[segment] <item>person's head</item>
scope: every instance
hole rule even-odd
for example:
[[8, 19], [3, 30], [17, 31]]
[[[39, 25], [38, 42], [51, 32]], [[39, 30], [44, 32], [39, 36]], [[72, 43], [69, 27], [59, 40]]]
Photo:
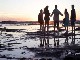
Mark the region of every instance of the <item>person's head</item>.
[[57, 9], [57, 5], [55, 5], [55, 9]]
[[67, 12], [67, 9], [65, 9], [65, 12]]
[[68, 14], [67, 10], [66, 8], [64, 14]]
[[72, 5], [72, 9], [74, 9], [74, 5]]
[[46, 8], [48, 9], [49, 6], [47, 4]]
[[40, 13], [43, 13], [43, 10], [41, 8]]
[[67, 12], [67, 9], [65, 9], [64, 14]]

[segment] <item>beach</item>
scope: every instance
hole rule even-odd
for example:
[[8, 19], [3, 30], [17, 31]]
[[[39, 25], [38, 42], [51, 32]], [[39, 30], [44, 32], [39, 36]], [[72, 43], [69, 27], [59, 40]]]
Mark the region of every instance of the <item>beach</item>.
[[[39, 25], [32, 25], [24, 24], [26, 25], [16, 24], [1, 24], [0, 28], [2, 28], [6, 27], [7, 30], [8, 28], [8, 32], [6, 29], [6, 31], [2, 31], [0, 34], [0, 48], [1, 46], [0, 51], [0, 60], [5, 60], [9, 59], [16, 60], [24, 58], [28, 59], [29, 57], [30, 59], [37, 58], [43, 58], [40, 56], [36, 56], [36, 52], [37, 53], [34, 49], [34, 51], [27, 48], [40, 48], [40, 43], [41, 39], [43, 39], [45, 38], [43, 37], [44, 38], [40, 38], [40, 35], [39, 34], [35, 34], [37, 31], [39, 31], [39, 27], [40, 29]], [[56, 47], [54, 47], [54, 38], [52, 34], [53, 34], [53, 27], [51, 27], [48, 29], [52, 32], [49, 33], [52, 35], [49, 35], [49, 46], [50, 50], [52, 48], [58, 48]], [[64, 44], [66, 38], [60, 37], [62, 38], [56, 38], [56, 40], [59, 39], [59, 42], [60, 46], [58, 47], [62, 48], [65, 46], [65, 42]], [[80, 43], [79, 39], [80, 40], [79, 36], [80, 32], [78, 29], [77, 31], [76, 29], [75, 34], [79, 34], [75, 36], [75, 44], [78, 45], [80, 44]], [[59, 60], [60, 59], [60, 55], [58, 58], [56, 56], [52, 56], [50, 57], [49, 55], [49, 58], [54, 58], [52, 59]], [[69, 36], [68, 39], [69, 45], [71, 45], [72, 38], [71, 40], [71, 38], [73, 37]], [[59, 32], [60, 35], [65, 33], [65, 29], [64, 31]], [[71, 27], [69, 27], [69, 33], [71, 33]], [[14, 29], [11, 31], [12, 30], [9, 31], [9, 29]], [[64, 29], [64, 27], [61, 28]], [[53, 26], [52, 24], [51, 26]], [[31, 33], [35, 33], [33, 34]], [[46, 39], [47, 39], [46, 37], [45, 40]], [[44, 46], [43, 48], [45, 48]], [[44, 57], [46, 57], [45, 55]], [[56, 34], [57, 36], [57, 33]]]

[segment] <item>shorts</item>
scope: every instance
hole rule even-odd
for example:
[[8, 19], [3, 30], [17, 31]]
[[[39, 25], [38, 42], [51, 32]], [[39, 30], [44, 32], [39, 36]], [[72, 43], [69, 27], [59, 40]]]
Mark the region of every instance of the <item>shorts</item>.
[[44, 23], [44, 21], [42, 21], [41, 20], [40, 25], [43, 25]]
[[74, 26], [75, 24], [75, 20], [71, 20], [71, 26]]
[[54, 25], [56, 28], [56, 24], [58, 28], [59, 26], [59, 21], [55, 20], [57, 21], [54, 21]]
[[45, 23], [45, 24], [49, 24], [49, 22], [50, 18], [48, 17], [44, 17]]
[[49, 20], [48, 20], [44, 22], [46, 23], [44, 24], [49, 24]]

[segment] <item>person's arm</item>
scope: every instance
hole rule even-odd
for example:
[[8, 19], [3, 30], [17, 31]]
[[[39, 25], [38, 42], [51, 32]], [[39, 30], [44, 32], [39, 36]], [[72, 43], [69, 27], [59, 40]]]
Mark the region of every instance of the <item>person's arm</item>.
[[50, 16], [50, 17], [54, 14], [54, 10]]
[[63, 14], [58, 10], [60, 15], [63, 16]]
[[70, 19], [72, 19], [72, 11], [71, 9], [71, 14]]
[[63, 15], [60, 11], [60, 15], [63, 16]]
[[75, 20], [76, 18], [76, 10], [75, 12]]

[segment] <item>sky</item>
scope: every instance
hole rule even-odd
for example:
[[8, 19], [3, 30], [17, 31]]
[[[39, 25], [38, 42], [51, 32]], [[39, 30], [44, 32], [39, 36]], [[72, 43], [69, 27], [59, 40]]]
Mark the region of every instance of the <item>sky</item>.
[[[68, 11], [69, 13], [69, 17], [71, 13], [71, 5], [72, 5], [76, 6], [74, 7], [76, 11], [76, 14], [77, 18], [75, 19], [80, 20], [80, 16], [79, 18], [80, 14], [80, 0], [0, 0], [0, 21], [6, 20], [17, 21], [37, 21], [38, 19], [38, 15], [40, 11], [40, 9], [43, 9], [44, 11], [45, 6], [49, 5], [47, 6], [49, 6], [49, 11], [51, 14], [54, 9], [54, 8], [56, 4], [59, 10], [60, 10], [63, 15], [64, 15], [64, 13], [65, 7]], [[62, 20], [64, 17], [65, 16], [60, 16], [60, 20]], [[53, 17], [51, 17], [50, 19], [52, 22], [53, 18]]]

